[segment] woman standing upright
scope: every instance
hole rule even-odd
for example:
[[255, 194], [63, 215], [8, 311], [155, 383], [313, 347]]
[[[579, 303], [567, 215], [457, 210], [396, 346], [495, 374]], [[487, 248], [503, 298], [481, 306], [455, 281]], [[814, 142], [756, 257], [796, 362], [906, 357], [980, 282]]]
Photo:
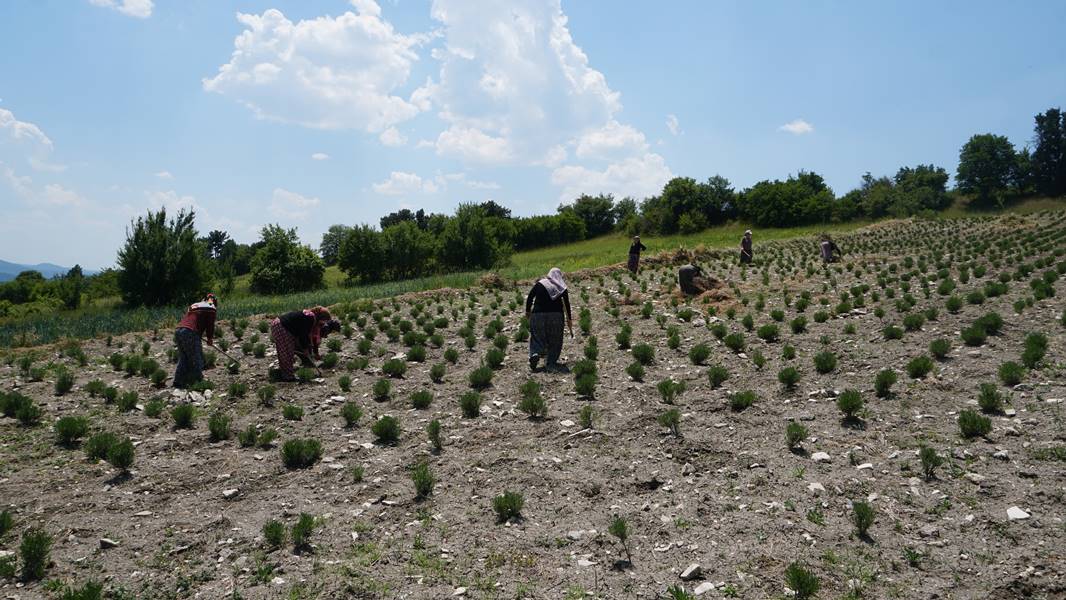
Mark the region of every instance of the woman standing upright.
[[526, 300], [526, 316], [530, 322], [529, 362], [531, 370], [535, 370], [541, 357], [547, 358], [546, 368], [551, 369], [555, 367], [561, 353], [564, 333], [563, 327], [564, 311], [567, 325], [573, 338], [571, 309], [567, 287], [560, 268], [552, 268], [546, 277], [539, 280], [531, 289]]
[[628, 257], [627, 268], [634, 274], [636, 274], [639, 268], [640, 257], [641, 251], [648, 249], [641, 243], [640, 236], [636, 234], [633, 238]]
[[201, 338], [206, 334], [208, 346], [213, 346], [213, 339], [217, 314], [217, 298], [212, 294], [208, 294], [203, 301], [192, 304], [176, 328], [174, 339], [177, 349], [177, 364], [173, 380], [173, 387], [183, 389], [203, 379], [204, 358]]
[[271, 338], [276, 347], [281, 381], [295, 381], [294, 364], [295, 355], [299, 355], [303, 364], [313, 365], [312, 356], [318, 357], [318, 345], [322, 336], [335, 329], [330, 313], [322, 306], [286, 313], [271, 321]]
[[753, 258], [752, 235], [751, 230], [746, 230], [740, 244], [740, 262], [743, 264], [747, 264], [751, 263]]

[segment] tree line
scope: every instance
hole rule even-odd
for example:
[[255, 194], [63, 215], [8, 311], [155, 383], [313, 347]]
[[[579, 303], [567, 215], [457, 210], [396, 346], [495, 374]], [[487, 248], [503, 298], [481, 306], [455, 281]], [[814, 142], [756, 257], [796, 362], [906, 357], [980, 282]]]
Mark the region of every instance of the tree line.
[[1006, 137], [989, 133], [974, 135], [960, 148], [955, 190], [948, 190], [949, 172], [936, 165], [903, 166], [892, 177], [864, 174], [858, 187], [838, 197], [817, 172], [802, 171], [783, 180], [764, 180], [740, 191], [719, 174], [704, 181], [679, 176], [667, 182], [660, 194], [640, 200], [587, 194], [557, 208], [556, 214], [518, 217], [496, 202], [460, 204], [452, 216], [405, 209], [383, 216], [377, 225], [334, 225], [324, 234], [317, 252], [300, 242], [296, 230], [270, 224], [262, 229], [259, 241], [240, 245], [221, 230], [198, 237], [193, 212], [181, 212], [168, 218], [166, 211], [152, 212], [132, 222], [115, 268], [92, 277], [83, 277], [78, 266], [65, 276], [47, 281], [37, 272], [23, 273], [16, 280], [0, 285], [0, 317], [75, 308], [86, 298], [120, 296], [125, 306], [154, 306], [190, 302], [212, 287], [225, 295], [233, 291], [236, 276], [248, 275], [252, 292], [272, 295], [322, 288], [326, 266], [337, 265], [354, 284], [404, 279], [440, 273], [489, 269], [507, 263], [513, 252], [579, 241], [611, 233], [668, 235], [689, 234], [736, 219], [764, 228], [931, 214], [949, 207], [960, 194], [970, 197], [972, 206], [999, 207], [1014, 197], [1037, 193], [1053, 197], [1066, 196], [1066, 114], [1056, 107], [1035, 116], [1033, 144], [1017, 150]]

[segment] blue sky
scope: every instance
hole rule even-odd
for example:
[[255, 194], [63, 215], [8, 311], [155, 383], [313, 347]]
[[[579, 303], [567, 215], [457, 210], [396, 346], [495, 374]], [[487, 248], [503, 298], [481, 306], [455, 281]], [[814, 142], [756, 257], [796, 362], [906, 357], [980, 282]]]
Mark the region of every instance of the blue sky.
[[261, 225], [275, 222], [295, 228], [314, 247], [329, 224], [376, 223], [381, 215], [406, 206], [450, 213], [459, 202], [495, 200], [521, 215], [547, 212], [584, 191], [640, 198], [656, 193], [670, 176], [726, 176], [739, 188], [806, 169], [820, 172], [839, 195], [854, 187], [863, 173], [892, 174], [899, 166], [930, 162], [954, 171], [960, 146], [974, 133], [1003, 133], [1020, 147], [1032, 138], [1032, 116], [1066, 99], [1066, 2], [662, 2], [523, 0], [518, 2], [325, 0], [0, 0], [0, 259], [110, 267], [131, 218], [157, 208], [195, 208], [200, 231], [224, 228], [238, 241], [253, 242]]

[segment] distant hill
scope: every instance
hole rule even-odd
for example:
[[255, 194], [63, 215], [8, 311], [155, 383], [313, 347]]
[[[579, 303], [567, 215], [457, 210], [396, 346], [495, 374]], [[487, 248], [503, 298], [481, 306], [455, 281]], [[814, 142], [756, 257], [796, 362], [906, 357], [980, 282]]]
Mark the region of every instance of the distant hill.
[[[34, 270], [40, 272], [47, 280], [57, 275], [65, 275], [71, 267], [65, 267], [49, 263], [42, 263], [35, 265], [24, 265], [0, 260], [0, 282], [13, 280], [20, 273], [24, 271]], [[84, 275], [91, 275], [95, 274], [99, 271], [90, 270], [83, 267]]]

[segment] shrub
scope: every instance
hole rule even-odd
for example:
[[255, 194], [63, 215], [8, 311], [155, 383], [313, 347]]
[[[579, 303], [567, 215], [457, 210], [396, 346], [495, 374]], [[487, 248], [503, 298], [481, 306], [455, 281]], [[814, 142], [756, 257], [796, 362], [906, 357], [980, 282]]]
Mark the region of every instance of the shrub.
[[1002, 317], [997, 312], [989, 312], [977, 319], [974, 324], [981, 327], [986, 331], [988, 335], [998, 335], [1001, 333], [1004, 322]]
[[256, 445], [261, 448], [266, 449], [271, 447], [278, 434], [276, 430], [272, 428], [267, 428], [260, 432], [256, 441]]
[[598, 382], [598, 377], [593, 373], [586, 373], [578, 376], [575, 380], [575, 390], [579, 396], [592, 398], [594, 396], [596, 386]]
[[71, 447], [77, 444], [78, 441], [88, 433], [88, 421], [85, 417], [77, 416], [66, 416], [59, 419], [55, 422], [54, 428], [56, 435], [56, 443], [62, 446]]
[[822, 374], [826, 374], [835, 370], [837, 363], [837, 356], [833, 353], [829, 351], [822, 351], [815, 355], [813, 359], [814, 364], [817, 371]]
[[49, 563], [49, 556], [53, 541], [52, 537], [42, 529], [32, 528], [25, 532], [22, 537], [19, 550], [22, 561], [21, 576], [24, 581], [37, 581], [43, 578]]
[[644, 343], [640, 343], [632, 347], [632, 353], [634, 357], [641, 365], [646, 366], [652, 364], [654, 361], [654, 349], [648, 344]]
[[237, 437], [239, 446], [245, 448], [255, 446], [258, 438], [258, 432], [254, 424], [249, 424], [244, 430], [238, 431]]
[[984, 383], [979, 386], [978, 404], [983, 412], [996, 414], [1001, 411], [1002, 405], [1002, 397], [995, 385], [988, 383]]
[[777, 325], [772, 323], [760, 326], [757, 331], [757, 336], [767, 342], [776, 342], [779, 336], [779, 329]]
[[432, 493], [436, 480], [429, 468], [428, 464], [424, 462], [420, 462], [412, 469], [411, 476], [416, 492], [416, 499], [423, 499], [429, 497]]
[[680, 426], [681, 414], [679, 410], [675, 408], [664, 412], [657, 417], [657, 421], [660, 425], [669, 429], [672, 435], [676, 437], [680, 437]]
[[710, 330], [713, 336], [717, 339], [723, 339], [727, 335], [728, 331], [725, 325], [721, 322], [715, 322], [710, 326]]
[[388, 376], [394, 378], [402, 378], [407, 370], [407, 362], [401, 359], [389, 359], [384, 364], [382, 368], [383, 373]]
[[800, 378], [800, 372], [794, 367], [789, 366], [780, 370], [778, 374], [778, 381], [788, 389], [794, 389]]
[[951, 351], [951, 344], [947, 339], [939, 338], [930, 342], [929, 351], [937, 360], [944, 360]]
[[268, 545], [274, 548], [280, 547], [284, 544], [286, 536], [285, 526], [280, 522], [273, 519], [264, 524], [262, 531], [264, 538]]
[[413, 408], [420, 409], [426, 409], [432, 404], [433, 398], [432, 392], [425, 390], [420, 390], [411, 394], [410, 400]]
[[913, 313], [905, 316], [903, 320], [903, 325], [906, 330], [911, 332], [920, 330], [925, 322], [925, 318], [923, 314], [919, 313]]
[[825, 310], [821, 310], [814, 313], [813, 317], [816, 323], [823, 323], [827, 321], [829, 316], [828, 312], [824, 311]]
[[261, 403], [268, 406], [271, 404], [276, 394], [276, 386], [268, 384], [259, 388], [257, 391], [257, 395]]
[[961, 434], [965, 438], [970, 439], [987, 435], [991, 430], [991, 420], [971, 410], [967, 409], [961, 411], [957, 419]]
[[229, 416], [221, 412], [215, 412], [209, 419], [208, 424], [210, 435], [210, 440], [214, 442], [228, 440], [231, 436], [230, 424], [231, 420]]
[[264, 358], [266, 353], [266, 345], [263, 343], [258, 343], [253, 346], [253, 356], [260, 359]]
[[430, 376], [431, 380], [435, 383], [443, 383], [447, 368], [444, 363], [437, 363], [431, 366], [430, 372]]
[[485, 358], [485, 364], [492, 369], [499, 369], [503, 364], [505, 357], [505, 353], [501, 350], [495, 347], [491, 347], [486, 353]]
[[927, 481], [933, 479], [935, 476], [934, 470], [944, 463], [944, 459], [938, 455], [934, 449], [923, 444], [919, 449], [919, 457], [921, 464], [924, 477]]
[[673, 404], [678, 397], [686, 391], [686, 385], [684, 381], [675, 381], [671, 379], [666, 379], [657, 383], [657, 389], [663, 401], [668, 404]]
[[850, 421], [855, 419], [857, 414], [862, 410], [863, 406], [861, 395], [857, 390], [851, 389], [847, 389], [838, 396], [836, 403], [838, 408], [843, 414], [845, 419]]
[[739, 412], [751, 407], [756, 399], [756, 395], [754, 391], [747, 390], [745, 391], [739, 391], [730, 395], [730, 406], [733, 411]]
[[171, 416], [174, 422], [175, 429], [192, 429], [194, 425], [196, 413], [194, 406], [190, 404], [180, 404], [171, 409]]
[[795, 592], [794, 600], [806, 600], [815, 596], [820, 588], [820, 583], [816, 575], [797, 562], [793, 562], [786, 568], [785, 575], [786, 583], [790, 589]]
[[502, 494], [497, 496], [493, 499], [493, 508], [497, 516], [497, 523], [503, 523], [520, 518], [522, 509], [524, 505], [524, 499], [522, 493], [506, 491]]
[[1007, 386], [1013, 386], [1019, 384], [1023, 379], [1025, 372], [1024, 367], [1016, 362], [1012, 361], [1008, 361], [1001, 364], [998, 369], [998, 376], [1001, 382]]
[[441, 425], [439, 420], [433, 419], [427, 426], [427, 436], [435, 452], [440, 452], [443, 445], [441, 435]]
[[144, 414], [151, 418], [158, 418], [163, 412], [165, 408], [165, 404], [162, 399], [156, 397], [149, 400], [144, 406]]
[[798, 334], [802, 333], [806, 331], [807, 323], [807, 318], [801, 315], [794, 318], [789, 323], [791, 330], [794, 334]]
[[877, 397], [882, 398], [889, 396], [891, 388], [897, 381], [898, 379], [896, 372], [891, 369], [884, 369], [879, 371], [875, 377], [875, 390]]
[[321, 443], [317, 440], [309, 438], [305, 439], [301, 438], [293, 438], [285, 442], [282, 446], [280, 451], [282, 460], [285, 467], [291, 469], [304, 468], [308, 468], [312, 466], [320, 459], [322, 452]]
[[519, 410], [527, 414], [529, 418], [538, 419], [547, 417], [547, 405], [542, 393], [542, 389], [540, 384], [534, 380], [529, 379], [521, 386], [520, 391], [522, 398], [518, 405]]
[[480, 393], [473, 391], [464, 393], [461, 397], [459, 401], [461, 412], [464, 418], [475, 418], [480, 416], [480, 410], [482, 402], [482, 397]]
[[112, 446], [118, 443], [119, 439], [115, 434], [108, 432], [103, 432], [92, 435], [82, 446], [88, 460], [95, 462], [99, 460], [106, 459], [109, 451]]
[[702, 365], [711, 354], [711, 349], [705, 344], [701, 343], [694, 346], [689, 352], [689, 358], [693, 365]]
[[282, 408], [282, 412], [284, 419], [292, 421], [301, 421], [304, 414], [304, 409], [298, 405], [289, 403], [291, 404], [285, 404]]
[[327, 369], [332, 369], [336, 367], [340, 359], [339, 355], [335, 352], [330, 352], [322, 357], [321, 363], [321, 367]]
[[645, 370], [643, 365], [639, 361], [635, 361], [626, 367], [626, 374], [633, 380], [638, 382], [643, 381]]
[[14, 520], [9, 510], [5, 509], [0, 512], [0, 537], [5, 535], [14, 527]]
[[743, 335], [738, 333], [731, 333], [723, 339], [723, 342], [728, 348], [737, 353], [742, 352], [745, 347], [745, 341]]
[[867, 503], [862, 501], [856, 501], [852, 503], [853, 518], [853, 522], [860, 537], [865, 537], [870, 526], [874, 523], [875, 517], [875, 513], [873, 507]]
[[132, 390], [122, 394], [117, 401], [116, 408], [121, 412], [130, 412], [135, 408], [139, 400], [139, 396], [137, 392]]
[[316, 525], [314, 517], [307, 513], [301, 513], [298, 518], [296, 523], [292, 526], [290, 535], [294, 548], [297, 553], [307, 548], [309, 544], [309, 539], [313, 532]]
[[316, 371], [309, 367], [304, 367], [297, 369], [295, 374], [296, 378], [300, 383], [305, 384], [312, 382], [316, 376]]
[[468, 377], [469, 383], [472, 388], [476, 390], [482, 390], [487, 388], [491, 385], [494, 374], [493, 370], [487, 366], [481, 366], [471, 372]]
[[71, 373], [65, 369], [58, 369], [56, 375], [56, 379], [54, 388], [56, 396], [62, 396], [69, 392], [74, 387], [75, 379]]
[[109, 449], [106, 457], [108, 462], [114, 467], [123, 473], [126, 473], [132, 465], [134, 460], [135, 449], [130, 439], [126, 438], [112, 445]]
[[1040, 362], [1044, 357], [1046, 353], [1048, 345], [1048, 339], [1046, 335], [1034, 332], [1027, 335], [1024, 342], [1025, 346], [1021, 359], [1023, 364], [1028, 368], [1033, 369], [1037, 368]]
[[959, 312], [963, 306], [963, 302], [961, 298], [957, 296], [953, 295], [948, 298], [945, 302], [945, 307], [950, 313], [954, 314]]
[[790, 450], [794, 450], [807, 437], [809, 432], [805, 426], [798, 422], [794, 421], [790, 421], [786, 427], [786, 442], [787, 446]]
[[729, 372], [722, 364], [716, 364], [709, 367], [708, 372], [707, 372], [709, 381], [712, 387], [713, 388], [717, 388], [729, 378]]
[[897, 340], [902, 338], [905, 332], [900, 328], [894, 325], [887, 325], [882, 330], [883, 336], [885, 340]]
[[102, 395], [107, 386], [104, 382], [98, 379], [94, 379], [86, 384], [83, 389], [92, 397]]
[[934, 362], [927, 356], [921, 355], [908, 362], [906, 369], [909, 377], [913, 379], [918, 379], [926, 376], [934, 367]]

